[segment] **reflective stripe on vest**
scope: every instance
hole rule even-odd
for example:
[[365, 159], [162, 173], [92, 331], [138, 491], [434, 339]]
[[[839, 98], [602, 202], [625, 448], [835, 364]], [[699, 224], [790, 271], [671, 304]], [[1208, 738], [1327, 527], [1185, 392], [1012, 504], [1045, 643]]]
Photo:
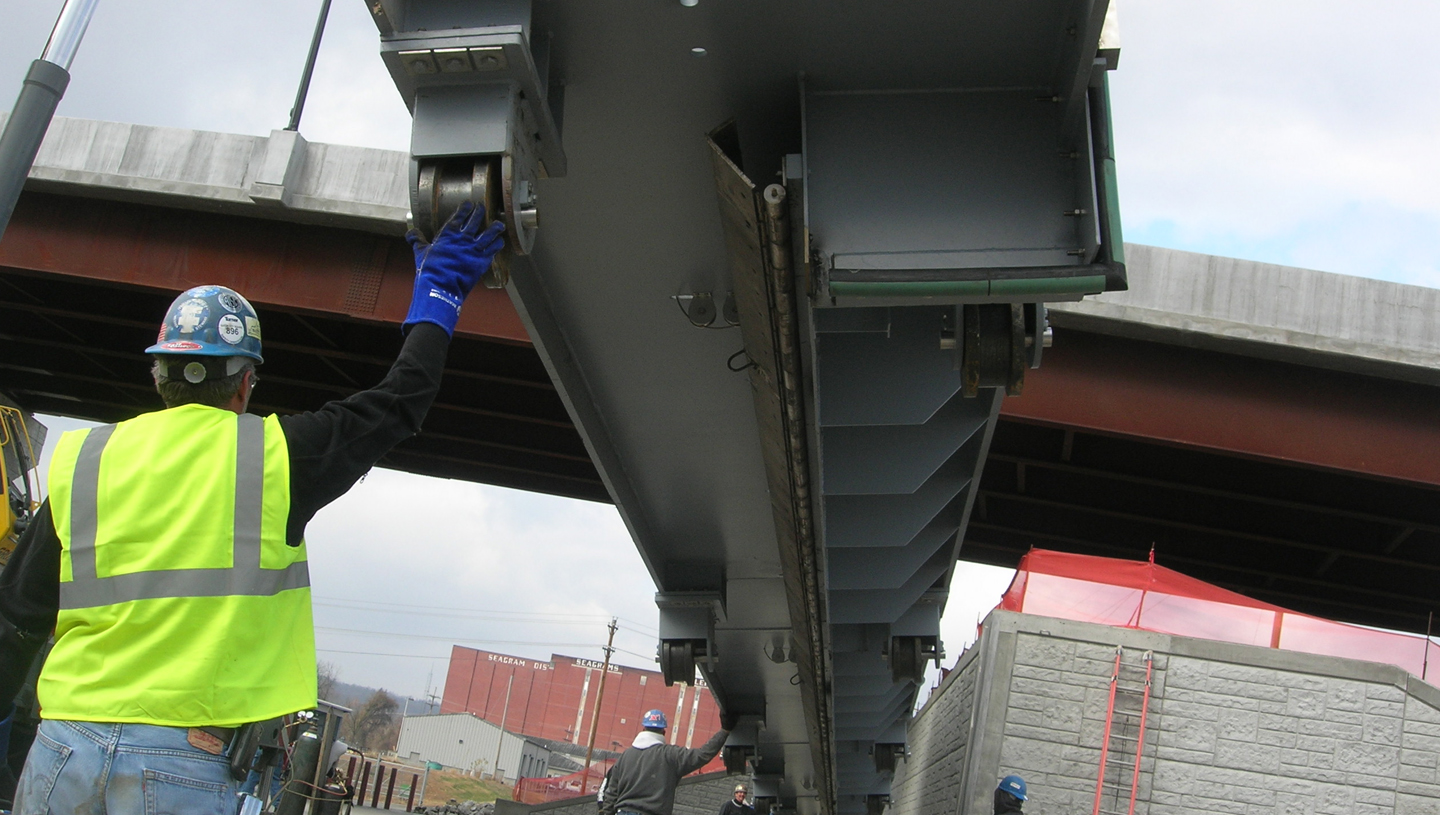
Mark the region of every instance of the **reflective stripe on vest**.
[[60, 583], [60, 608], [65, 609], [89, 608], [139, 600], [182, 597], [271, 596], [287, 590], [309, 586], [307, 561], [294, 562], [284, 569], [261, 569], [263, 498], [265, 458], [264, 419], [247, 413], [238, 417], [235, 492], [235, 513], [233, 567], [226, 569], [190, 569], [147, 571], [103, 577], [97, 577], [95, 548], [98, 528], [98, 500], [101, 456], [117, 426], [109, 425], [93, 428], [84, 440], [75, 463], [71, 500], [70, 553], [73, 580]]

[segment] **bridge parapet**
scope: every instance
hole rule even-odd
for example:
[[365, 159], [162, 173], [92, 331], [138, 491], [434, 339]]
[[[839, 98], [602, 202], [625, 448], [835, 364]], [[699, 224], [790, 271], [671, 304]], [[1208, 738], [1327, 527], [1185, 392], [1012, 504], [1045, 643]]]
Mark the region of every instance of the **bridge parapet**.
[[1434, 385], [1440, 383], [1440, 289], [1149, 246], [1130, 244], [1126, 248], [1130, 272], [1130, 291], [1109, 292], [1078, 302], [1051, 305], [1052, 323], [1062, 327], [1277, 360]]
[[[338, 227], [390, 235], [404, 234], [409, 203], [407, 188], [408, 156], [403, 152], [309, 142], [288, 131], [275, 131], [268, 137], [57, 117], [53, 122], [30, 173], [29, 190]], [[0, 114], [1, 125], [9, 114]]]

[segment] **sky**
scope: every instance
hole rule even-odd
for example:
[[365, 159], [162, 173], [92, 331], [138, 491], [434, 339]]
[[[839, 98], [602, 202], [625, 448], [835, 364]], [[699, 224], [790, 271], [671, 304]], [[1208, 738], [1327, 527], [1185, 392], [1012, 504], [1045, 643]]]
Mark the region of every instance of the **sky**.
[[[1111, 81], [1123, 224], [1129, 241], [1435, 287], [1440, 281], [1440, 61], [1429, 57], [1440, 14], [1436, 0], [1265, 0], [1120, 0], [1122, 56]], [[613, 507], [379, 470], [317, 516], [308, 533], [321, 658], [337, 664], [342, 679], [419, 697], [441, 688], [451, 642], [538, 659], [555, 653], [599, 659], [610, 617], [619, 617], [617, 662], [653, 669], [656, 618], [652, 585]], [[286, 124], [319, 3], [296, 0], [197, 3], [191, 0], [102, 0], [75, 61], [59, 115], [260, 135]], [[410, 118], [378, 58], [378, 36], [361, 0], [335, 0], [300, 130], [310, 140], [406, 150]], [[60, 0], [10, 3], [0, 35], [0, 101], [13, 98], [30, 60], [40, 56]], [[949, 663], [973, 637], [976, 621], [998, 601], [1010, 571], [960, 563], [942, 627]], [[75, 423], [49, 420], [57, 431]]]

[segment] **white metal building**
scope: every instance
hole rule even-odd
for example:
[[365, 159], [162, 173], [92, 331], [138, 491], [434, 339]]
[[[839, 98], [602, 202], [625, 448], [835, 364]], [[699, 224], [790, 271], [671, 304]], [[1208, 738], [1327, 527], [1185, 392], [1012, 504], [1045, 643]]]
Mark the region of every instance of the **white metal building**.
[[430, 761], [449, 767], [492, 776], [498, 763], [502, 780], [510, 784], [521, 778], [545, 777], [548, 773], [550, 753], [547, 748], [522, 736], [503, 731], [496, 725], [468, 713], [454, 713], [405, 717], [395, 752], [398, 756], [416, 761]]

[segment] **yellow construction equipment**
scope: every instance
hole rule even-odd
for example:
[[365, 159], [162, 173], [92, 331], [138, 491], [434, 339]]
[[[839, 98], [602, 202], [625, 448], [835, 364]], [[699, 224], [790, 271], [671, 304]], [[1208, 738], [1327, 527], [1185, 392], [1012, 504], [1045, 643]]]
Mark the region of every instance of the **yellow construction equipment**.
[[40, 504], [36, 468], [38, 460], [27, 425], [25, 415], [17, 408], [0, 404], [0, 566], [4, 565], [17, 545], [20, 535]]

